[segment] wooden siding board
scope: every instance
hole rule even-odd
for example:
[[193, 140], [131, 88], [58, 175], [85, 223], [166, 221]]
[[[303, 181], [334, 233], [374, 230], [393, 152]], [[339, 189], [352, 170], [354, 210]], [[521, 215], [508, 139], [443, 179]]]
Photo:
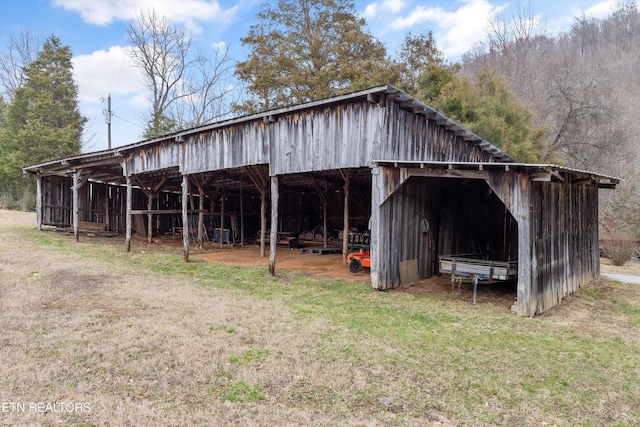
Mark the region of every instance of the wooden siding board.
[[386, 142], [381, 145], [380, 158], [386, 160], [413, 161], [431, 161], [472, 162], [476, 161], [489, 162], [495, 161], [492, 155], [481, 150], [478, 146], [467, 141], [440, 126], [433, 120], [427, 119], [423, 115], [411, 113], [400, 109], [398, 104], [391, 102], [387, 102], [387, 122], [385, 126], [386, 131]]
[[533, 186], [537, 209], [533, 210], [534, 220], [534, 256], [537, 261], [534, 273], [534, 283], [538, 296], [538, 305], [536, 314], [540, 314], [560, 303], [561, 299], [575, 292], [581, 287], [597, 276], [599, 268], [598, 248], [594, 242], [598, 242], [597, 211], [598, 189], [594, 187], [581, 185], [545, 182], [535, 182]]
[[300, 112], [280, 117], [277, 123], [273, 124], [274, 130], [274, 140], [278, 141], [272, 149], [271, 166], [270, 175], [288, 174], [315, 171], [369, 167], [372, 160], [371, 151], [371, 141], [378, 140], [385, 110], [363, 101], [357, 103], [320, 108], [306, 112]]

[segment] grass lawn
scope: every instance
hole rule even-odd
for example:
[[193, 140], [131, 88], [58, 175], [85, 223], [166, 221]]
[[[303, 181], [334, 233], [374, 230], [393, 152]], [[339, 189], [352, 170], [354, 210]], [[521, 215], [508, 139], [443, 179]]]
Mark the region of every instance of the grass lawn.
[[485, 425], [524, 426], [640, 426], [640, 286], [602, 280], [589, 285], [543, 316], [531, 319], [514, 316], [504, 306], [487, 300], [475, 305], [454, 293], [373, 292], [367, 284], [313, 277], [307, 274], [279, 271], [275, 279], [264, 269], [203, 262], [183, 263], [181, 251], [140, 250], [124, 253], [119, 239], [84, 238], [77, 244], [71, 236], [35, 229], [35, 215], [0, 210], [0, 425], [106, 425], [207, 425], [474, 426]]

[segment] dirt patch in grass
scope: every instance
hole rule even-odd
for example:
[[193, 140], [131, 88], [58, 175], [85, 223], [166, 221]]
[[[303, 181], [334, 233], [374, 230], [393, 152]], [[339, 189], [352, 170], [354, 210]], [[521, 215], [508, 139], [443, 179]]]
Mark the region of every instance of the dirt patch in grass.
[[[278, 247], [276, 254], [276, 269], [281, 269], [291, 271], [303, 272], [318, 277], [330, 278], [365, 283], [370, 283], [370, 275], [367, 269], [355, 274], [349, 272], [347, 267], [342, 260], [342, 254], [330, 254], [322, 255], [315, 253], [300, 253], [300, 249], [290, 249], [283, 247]], [[259, 248], [251, 245], [240, 247], [227, 247], [222, 249], [216, 248], [206, 249], [206, 253], [196, 253], [194, 258], [212, 262], [219, 262], [236, 265], [267, 268], [269, 264], [269, 252], [267, 247], [266, 256], [261, 258]], [[207, 248], [213, 246], [209, 244]]]

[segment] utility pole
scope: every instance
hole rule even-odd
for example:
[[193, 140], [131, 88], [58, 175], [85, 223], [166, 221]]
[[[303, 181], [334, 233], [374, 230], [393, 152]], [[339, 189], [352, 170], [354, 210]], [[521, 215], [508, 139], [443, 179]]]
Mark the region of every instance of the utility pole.
[[111, 118], [112, 114], [111, 109], [111, 97], [109, 93], [108, 98], [108, 109], [107, 116], [108, 136], [108, 149], [111, 149]]
[[[105, 117], [108, 129], [108, 149], [111, 149], [111, 118], [113, 114], [112, 115], [111, 106], [111, 97], [109, 93], [107, 100], [107, 111], [103, 110]], [[104, 102], [104, 98], [101, 98], [101, 101]]]

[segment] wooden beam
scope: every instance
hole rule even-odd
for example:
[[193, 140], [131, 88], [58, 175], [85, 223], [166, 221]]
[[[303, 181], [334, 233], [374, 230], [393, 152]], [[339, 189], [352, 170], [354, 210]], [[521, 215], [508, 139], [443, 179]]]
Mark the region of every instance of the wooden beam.
[[220, 216], [220, 248], [223, 248], [223, 244], [224, 220], [224, 215], [225, 199], [224, 188], [222, 188], [221, 195]]
[[42, 177], [38, 176], [36, 183], [36, 203], [37, 225], [37, 229], [42, 230], [43, 213], [42, 210], [43, 209], [42, 202]]
[[384, 175], [381, 167], [377, 166], [371, 169], [372, 179], [371, 213], [369, 226], [371, 234], [370, 257], [371, 266], [370, 268], [371, 284], [372, 288], [382, 290], [387, 288], [386, 281], [382, 267], [382, 258], [383, 226], [381, 222], [384, 220], [381, 214], [383, 202], [386, 198], [384, 180]]
[[260, 256], [261, 258], [265, 257], [265, 244], [266, 222], [266, 194], [262, 192], [260, 196], [261, 200], [260, 223], [261, 223], [260, 232]]
[[202, 250], [204, 247], [204, 201], [205, 197], [203, 188], [198, 187], [199, 198], [199, 202], [198, 225], [198, 236], [199, 248]]
[[323, 248], [328, 248], [327, 224], [327, 205], [328, 207], [327, 199], [319, 184], [317, 180], [313, 174], [310, 174], [311, 180], [318, 195], [322, 203], [323, 207]]
[[78, 189], [84, 185], [88, 180], [95, 172], [95, 170], [91, 170], [87, 175], [81, 178], [80, 177], [80, 171], [74, 172], [74, 176], [77, 172], [78, 178], [74, 183], [74, 187], [77, 187]]
[[535, 275], [536, 266], [534, 265], [537, 261], [533, 255], [533, 230], [531, 208], [532, 188], [529, 174], [511, 173], [493, 173], [486, 180], [489, 186], [500, 199], [516, 221], [518, 229], [518, 268], [517, 291], [517, 315], [534, 317], [537, 310], [537, 294], [532, 279]]
[[152, 243], [153, 227], [153, 215], [151, 212], [153, 208], [153, 203], [154, 197], [153, 196], [147, 198], [147, 207], [149, 211], [147, 214], [147, 229], [148, 227], [147, 235], [147, 239], [148, 243]]
[[278, 177], [274, 175], [271, 179], [271, 219], [270, 242], [269, 272], [273, 277], [275, 274], [276, 250], [277, 240], [278, 210], [279, 194]]
[[73, 173], [73, 182], [72, 189], [73, 199], [72, 203], [73, 209], [73, 220], [74, 238], [76, 242], [79, 241], [78, 226], [79, 220], [78, 216], [79, 216], [78, 196], [79, 180], [79, 172], [77, 171]]
[[251, 180], [260, 193], [266, 193], [268, 190], [268, 172], [257, 166], [246, 166], [244, 169]]
[[244, 246], [244, 208], [243, 181], [241, 181], [240, 184], [240, 194], [239, 198], [240, 210], [240, 247]]
[[132, 217], [132, 184], [131, 179], [128, 175], [126, 178], [126, 220], [125, 243], [125, 251], [130, 252], [131, 237]]
[[189, 176], [185, 174], [182, 179], [182, 206], [183, 238], [183, 251], [184, 261], [187, 262], [189, 261], [189, 234], [188, 211], [189, 185]]
[[[413, 176], [425, 177], [444, 178], [476, 179], [485, 179], [489, 177], [489, 172], [485, 170], [474, 170], [452, 169], [441, 169], [419, 168], [400, 168], [400, 184], [410, 177]], [[397, 186], [394, 191], [398, 188]]]
[[351, 179], [354, 173], [354, 170], [346, 170], [340, 169], [340, 172], [344, 180], [344, 202], [343, 225], [343, 248], [342, 246], [343, 263], [346, 264], [347, 255], [348, 249], [349, 225], [349, 194]]
[[104, 222], [105, 226], [105, 230], [109, 231], [111, 229], [110, 224], [110, 194], [109, 196], [110, 190], [110, 185], [105, 185], [104, 188], [104, 203], [105, 201], [104, 212], [105, 218]]

